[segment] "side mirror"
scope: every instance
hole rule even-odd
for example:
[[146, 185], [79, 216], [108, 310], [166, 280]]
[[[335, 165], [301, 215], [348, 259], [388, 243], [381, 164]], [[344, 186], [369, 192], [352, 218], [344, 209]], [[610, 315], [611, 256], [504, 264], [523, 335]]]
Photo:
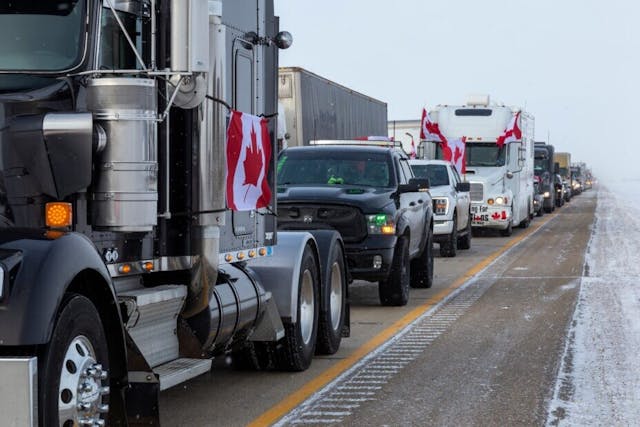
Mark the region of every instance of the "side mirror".
[[423, 192], [427, 191], [430, 187], [430, 183], [428, 178], [411, 178], [407, 184], [400, 185], [398, 189], [398, 193], [417, 192]]
[[468, 182], [459, 182], [456, 186], [456, 191], [461, 192], [469, 192], [470, 190], [470, 183]]

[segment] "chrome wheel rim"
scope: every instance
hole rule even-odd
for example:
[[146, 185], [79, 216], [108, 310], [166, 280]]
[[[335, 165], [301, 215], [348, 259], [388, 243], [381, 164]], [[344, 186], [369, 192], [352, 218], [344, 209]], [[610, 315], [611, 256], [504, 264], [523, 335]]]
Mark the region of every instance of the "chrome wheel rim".
[[105, 420], [101, 417], [108, 412], [108, 405], [102, 403], [103, 397], [109, 393], [109, 387], [103, 385], [109, 375], [96, 360], [96, 353], [91, 342], [87, 337], [80, 335], [73, 339], [68, 347], [63, 360], [60, 375], [58, 398], [59, 425], [62, 427], [84, 425], [98, 426], [105, 425]]
[[331, 323], [333, 330], [339, 330], [342, 311], [343, 274], [338, 262], [334, 262], [331, 267], [330, 286], [330, 307]]
[[313, 276], [309, 270], [305, 270], [302, 276], [302, 280], [300, 292], [300, 300], [299, 321], [301, 329], [302, 338], [305, 345], [309, 344], [312, 337], [314, 325], [314, 316], [315, 306], [314, 289]]

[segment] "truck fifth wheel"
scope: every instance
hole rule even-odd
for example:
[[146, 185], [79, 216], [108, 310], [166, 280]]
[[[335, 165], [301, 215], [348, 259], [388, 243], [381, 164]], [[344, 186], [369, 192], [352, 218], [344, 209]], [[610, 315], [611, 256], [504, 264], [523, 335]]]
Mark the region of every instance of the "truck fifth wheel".
[[[307, 369], [314, 353], [334, 353], [348, 331], [347, 276], [343, 242], [337, 232], [323, 230], [277, 233], [275, 190], [265, 207], [241, 211], [228, 210], [226, 199], [226, 130], [231, 110], [269, 118], [263, 138], [275, 142], [277, 99], [278, 50], [291, 45], [291, 35], [280, 31], [272, 0], [207, 1], [203, 0], [57, 0], [45, 2], [13, 2], [0, 9], [2, 34], [0, 68], [0, 202], [2, 206], [0, 237], [0, 409], [5, 424], [24, 426], [119, 425], [158, 424], [158, 392], [210, 370], [212, 356], [229, 353], [237, 364], [297, 371]], [[275, 149], [258, 151], [266, 187], [275, 189]]]

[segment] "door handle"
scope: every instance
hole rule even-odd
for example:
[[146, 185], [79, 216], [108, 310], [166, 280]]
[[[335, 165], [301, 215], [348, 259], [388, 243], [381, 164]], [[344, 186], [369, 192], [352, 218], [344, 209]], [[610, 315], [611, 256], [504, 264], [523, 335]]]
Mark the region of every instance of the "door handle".
[[422, 198], [421, 200], [420, 198], [418, 201], [419, 204], [422, 204], [423, 202]]

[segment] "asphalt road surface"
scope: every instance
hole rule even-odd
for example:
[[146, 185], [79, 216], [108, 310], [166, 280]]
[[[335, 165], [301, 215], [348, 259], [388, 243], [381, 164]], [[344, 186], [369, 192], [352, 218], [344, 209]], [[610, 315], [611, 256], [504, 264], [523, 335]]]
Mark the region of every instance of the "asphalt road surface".
[[352, 336], [343, 340], [341, 348], [335, 355], [315, 358], [311, 368], [303, 373], [235, 371], [223, 357], [210, 373], [162, 393], [160, 405], [163, 426], [238, 426], [250, 424], [387, 426], [408, 425], [544, 425], [568, 329], [574, 311], [596, 204], [596, 191], [583, 193], [552, 214], [537, 218], [528, 229], [516, 229], [510, 238], [490, 234], [473, 237], [471, 250], [459, 251], [456, 258], [436, 258], [434, 286], [430, 289], [412, 289], [410, 303], [405, 307], [379, 307], [376, 284], [357, 282], [351, 285], [352, 310], [351, 314]]

